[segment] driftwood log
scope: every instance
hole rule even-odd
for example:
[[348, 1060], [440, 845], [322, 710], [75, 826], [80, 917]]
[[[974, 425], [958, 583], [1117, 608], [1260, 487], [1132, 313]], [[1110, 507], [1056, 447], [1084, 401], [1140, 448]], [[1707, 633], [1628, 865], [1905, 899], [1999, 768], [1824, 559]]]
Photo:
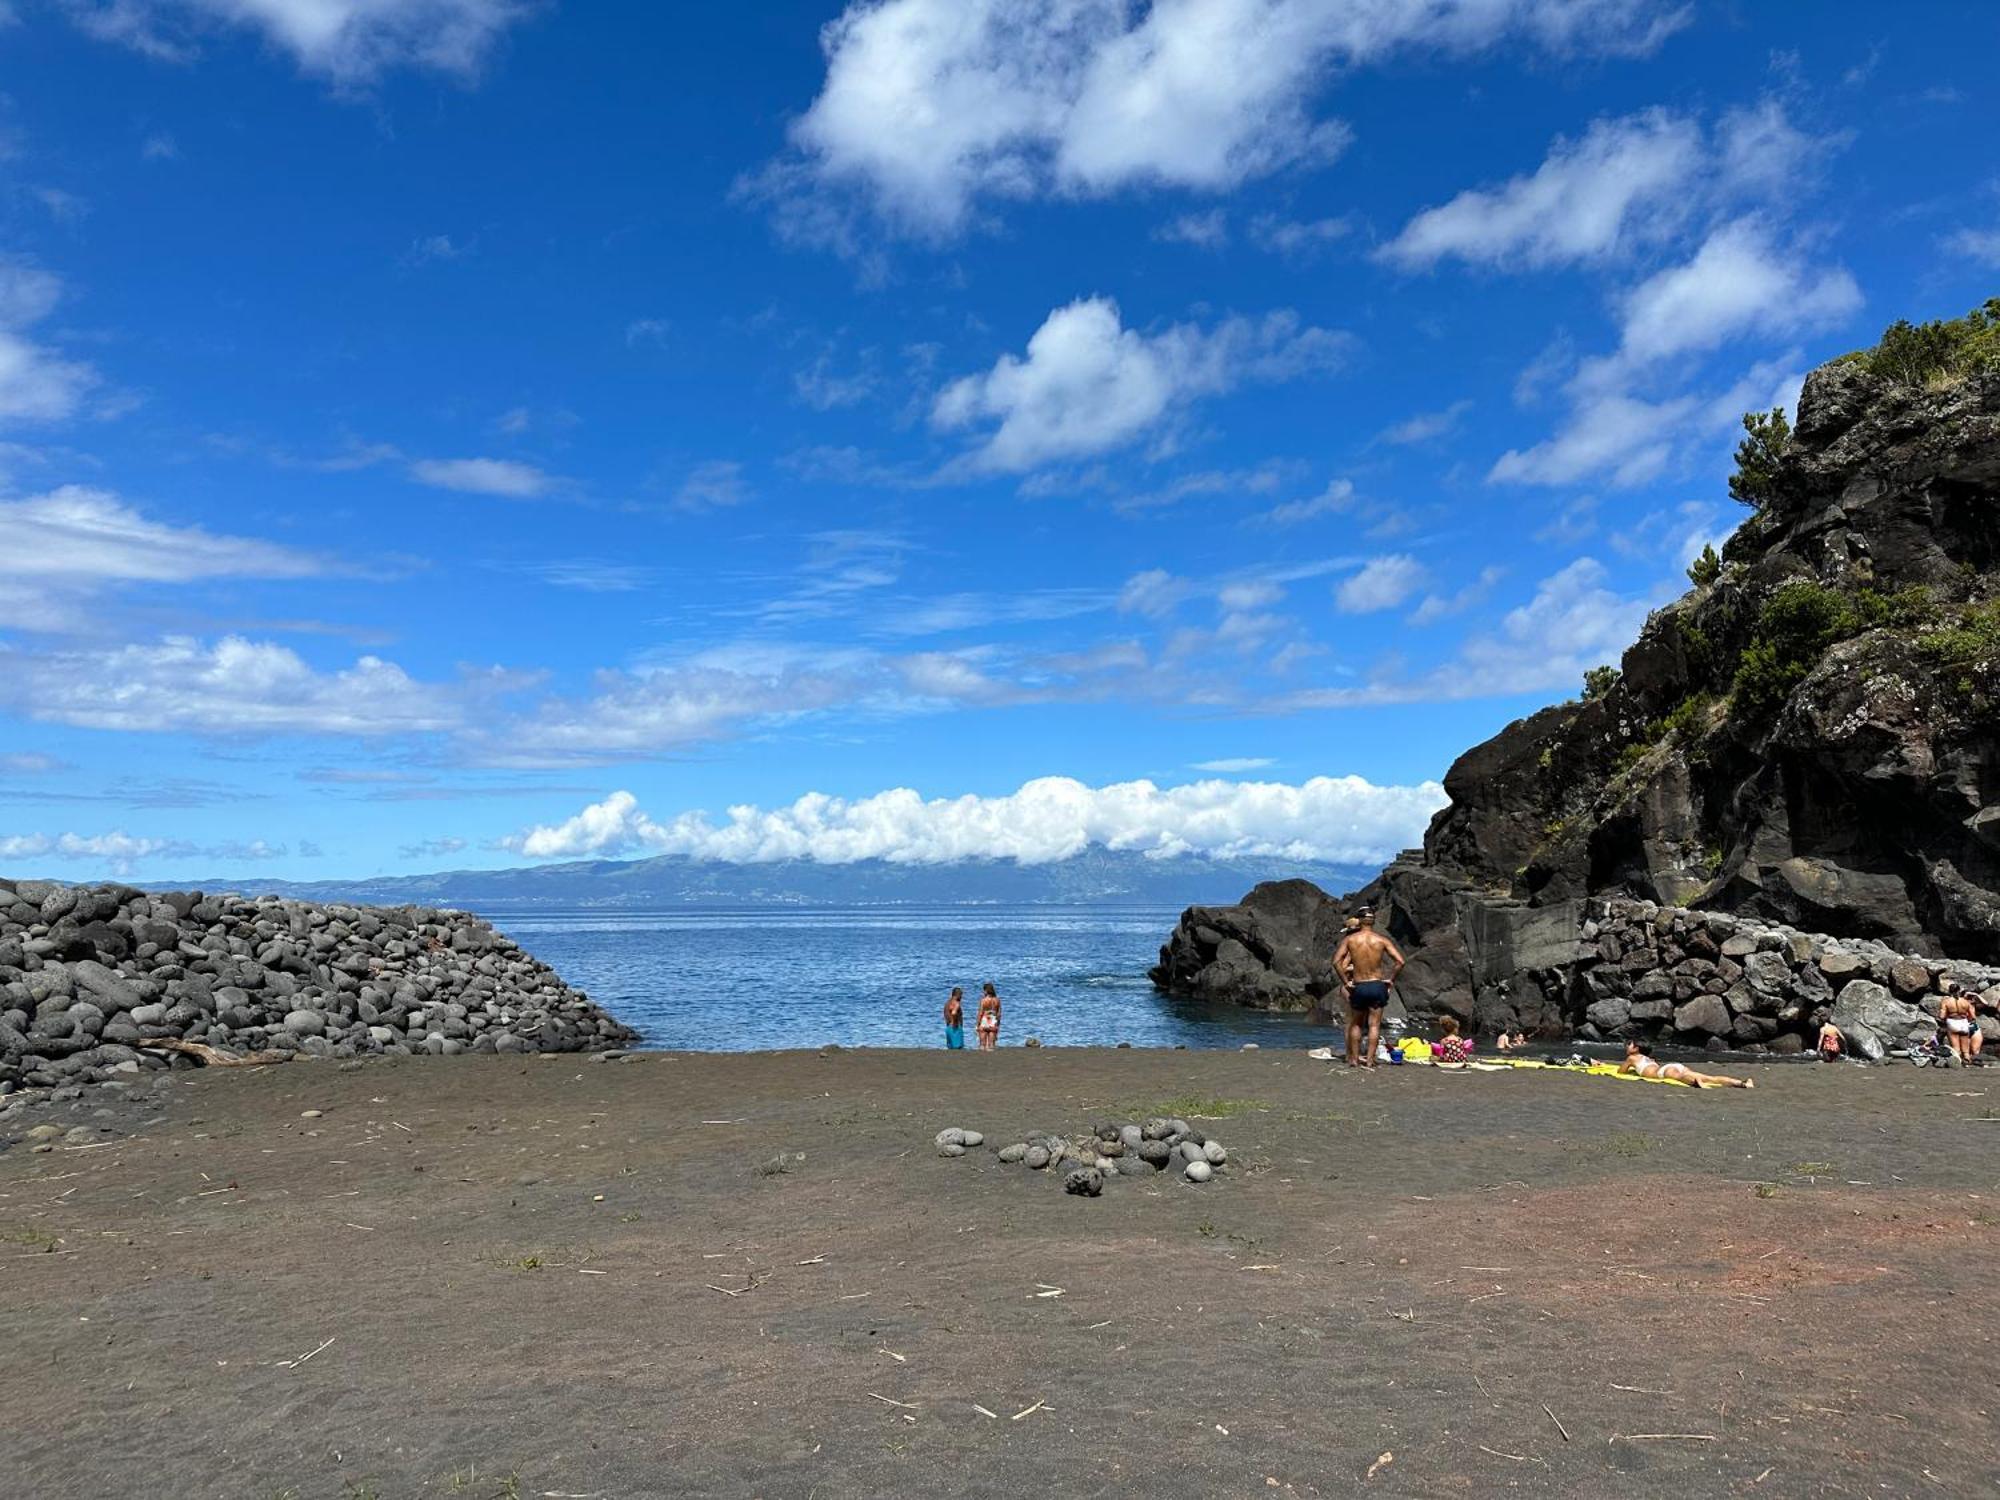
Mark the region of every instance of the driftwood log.
[[137, 1045], [145, 1049], [180, 1053], [197, 1059], [206, 1065], [220, 1067], [236, 1067], [257, 1066], [287, 1062], [291, 1055], [281, 1052], [267, 1051], [241, 1055], [230, 1053], [206, 1044], [177, 1038], [159, 1038], [143, 1041]]

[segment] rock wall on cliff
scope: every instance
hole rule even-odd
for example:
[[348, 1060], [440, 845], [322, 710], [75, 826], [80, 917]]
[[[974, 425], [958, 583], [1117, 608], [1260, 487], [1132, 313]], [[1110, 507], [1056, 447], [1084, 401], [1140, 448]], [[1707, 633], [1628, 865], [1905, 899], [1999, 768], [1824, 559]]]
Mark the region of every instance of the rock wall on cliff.
[[[1724, 549], [1689, 570], [1694, 589], [1650, 618], [1617, 669], [1594, 674], [1582, 699], [1545, 708], [1463, 754], [1443, 778], [1449, 798], [1423, 842], [1346, 903], [1380, 906], [1385, 930], [1412, 954], [1405, 992], [1413, 1008], [1498, 1018], [1523, 1011], [1519, 980], [1556, 946], [1577, 941], [1585, 901], [1607, 897], [1735, 916], [1925, 959], [2000, 964], [2000, 300], [1958, 323], [1894, 328], [1877, 348], [1824, 365], [1806, 379], [1794, 427], [1778, 416], [1748, 418], [1732, 493], [1754, 508]], [[1299, 963], [1257, 965], [1258, 945], [1243, 933], [1220, 970], [1184, 921], [1154, 974], [1163, 989], [1259, 1003], [1296, 1003]], [[1529, 1024], [1582, 1025], [1576, 1005], [1536, 993]], [[1226, 925], [1215, 908], [1201, 925], [1220, 934]]]
[[167, 1057], [145, 1045], [163, 1038], [204, 1043], [230, 1053], [266, 1052], [340, 1058], [374, 1054], [586, 1051], [620, 1046], [637, 1036], [479, 917], [418, 907], [372, 908], [190, 892], [150, 894], [125, 886], [0, 880], [0, 1091], [98, 1082], [168, 1065]]

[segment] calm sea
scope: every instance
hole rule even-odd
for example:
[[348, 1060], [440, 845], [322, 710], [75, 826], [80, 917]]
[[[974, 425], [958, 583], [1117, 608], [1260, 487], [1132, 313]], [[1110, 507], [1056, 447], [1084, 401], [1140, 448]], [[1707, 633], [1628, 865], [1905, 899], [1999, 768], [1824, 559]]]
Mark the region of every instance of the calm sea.
[[682, 908], [649, 912], [585, 910], [490, 913], [497, 926], [645, 1037], [647, 1046], [691, 1050], [752, 1050], [838, 1043], [851, 1046], [942, 1046], [941, 1005], [955, 983], [967, 991], [968, 1036], [980, 982], [993, 980], [1005, 1005], [1002, 1046], [1017, 1046], [1031, 1034], [1049, 1045], [1236, 1047], [1247, 1041], [1284, 1046], [1314, 1045], [1330, 1036], [1298, 1019], [1171, 1000], [1156, 993], [1145, 976], [1179, 911], [1115, 908], [901, 906], [860, 908]]

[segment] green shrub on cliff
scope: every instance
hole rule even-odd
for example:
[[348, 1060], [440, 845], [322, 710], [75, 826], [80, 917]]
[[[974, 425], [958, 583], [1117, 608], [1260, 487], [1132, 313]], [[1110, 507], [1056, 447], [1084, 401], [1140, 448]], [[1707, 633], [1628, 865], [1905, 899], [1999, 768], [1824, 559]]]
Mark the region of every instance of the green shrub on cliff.
[[1702, 552], [1688, 567], [1687, 576], [1696, 587], [1704, 587], [1715, 582], [1719, 578], [1722, 568], [1721, 560], [1712, 544], [1705, 545]]
[[1919, 645], [1925, 656], [1943, 672], [1954, 674], [1954, 684], [1961, 697], [1973, 697], [1981, 680], [1991, 683], [1996, 663], [2000, 663], [2000, 598], [1967, 607], [1962, 616], [1923, 635]]
[[1797, 579], [1782, 586], [1763, 604], [1752, 640], [1739, 661], [1733, 684], [1734, 704], [1739, 711], [1760, 719], [1775, 711], [1832, 646], [1869, 628], [1869, 619], [1853, 597], [1811, 580]]
[[1889, 327], [1875, 347], [1846, 357], [1861, 364], [1879, 378], [1899, 384], [1920, 387], [1950, 382], [1978, 369], [2000, 368], [2000, 298], [1993, 298], [1958, 320], [1934, 320], [1916, 326], [1903, 319]]
[[1621, 674], [1619, 668], [1608, 665], [1601, 665], [1587, 670], [1584, 676], [1583, 700], [1587, 702], [1604, 697], [1618, 682]]
[[1747, 412], [1741, 420], [1747, 436], [1739, 442], [1735, 455], [1737, 470], [1727, 483], [1731, 497], [1754, 508], [1761, 508], [1774, 494], [1781, 461], [1790, 445], [1791, 428], [1783, 408], [1773, 408], [1769, 413]]

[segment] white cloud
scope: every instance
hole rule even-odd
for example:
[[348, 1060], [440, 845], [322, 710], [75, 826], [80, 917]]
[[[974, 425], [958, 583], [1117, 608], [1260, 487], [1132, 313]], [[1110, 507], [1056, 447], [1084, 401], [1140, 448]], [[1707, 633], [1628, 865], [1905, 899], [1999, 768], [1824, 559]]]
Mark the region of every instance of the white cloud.
[[1285, 502], [1263, 513], [1256, 519], [1267, 525], [1285, 527], [1343, 513], [1351, 509], [1355, 500], [1355, 486], [1345, 478], [1331, 481], [1319, 495], [1296, 501]]
[[195, 527], [179, 528], [149, 520], [110, 492], [67, 485], [49, 493], [0, 503], [0, 553], [8, 560], [0, 570], [0, 625], [43, 631], [73, 629], [82, 623], [81, 606], [104, 591], [132, 583], [184, 583], [228, 577], [281, 579], [313, 576], [333, 570], [326, 559], [258, 540], [214, 534]]
[[531, 12], [524, 0], [93, 0], [80, 0], [71, 10], [79, 25], [92, 34], [164, 60], [186, 60], [194, 54], [194, 38], [205, 28], [234, 25], [251, 29], [292, 56], [301, 68], [346, 83], [364, 82], [393, 67], [420, 67], [462, 76], [477, 73], [505, 29]]
[[1706, 351], [1746, 332], [1782, 333], [1833, 325], [1857, 311], [1863, 299], [1852, 277], [1842, 268], [1815, 270], [1805, 265], [1797, 248], [1779, 249], [1768, 227], [1756, 219], [1743, 219], [1715, 228], [1689, 262], [1657, 273], [1628, 294], [1622, 306], [1623, 333], [1618, 357], [1628, 364], [1644, 364], [1684, 353]]
[[990, 371], [957, 379], [939, 395], [932, 410], [933, 425], [946, 430], [992, 426], [967, 462], [973, 469], [1018, 473], [1056, 461], [1107, 452], [1132, 442], [1184, 404], [1250, 380], [1284, 380], [1338, 363], [1352, 341], [1347, 334], [1301, 325], [1293, 313], [1279, 311], [1259, 320], [1231, 318], [1208, 330], [1182, 323], [1149, 335], [1124, 327], [1115, 301], [1093, 296], [1054, 310], [1029, 341], [1025, 356], [1003, 355]]
[[1396, 608], [1424, 585], [1428, 571], [1412, 557], [1400, 553], [1374, 558], [1352, 576], [1339, 584], [1335, 595], [1337, 607], [1344, 613], [1371, 613]]
[[935, 238], [957, 233], [973, 219], [980, 201], [1050, 194], [1103, 195], [1142, 185], [1222, 190], [1297, 162], [1328, 159], [1346, 145], [1348, 127], [1314, 113], [1315, 99], [1331, 75], [1403, 52], [1473, 53], [1516, 38], [1553, 52], [1645, 52], [1681, 22], [1686, 9], [1645, 0], [1433, 0], [1425, 5], [1356, 4], [1351, 0], [1184, 0], [1141, 7], [1118, 0], [856, 0], [821, 33], [828, 64], [821, 93], [792, 129], [793, 155], [767, 172], [761, 187], [791, 206], [790, 222], [826, 240], [852, 239], [852, 227], [812, 198], [856, 194], [895, 227]]
[[0, 422], [57, 422], [76, 413], [86, 393], [98, 382], [96, 372], [86, 363], [65, 359], [26, 337], [26, 330], [52, 313], [61, 294], [61, 284], [54, 276], [21, 262], [0, 260]]
[[717, 460], [699, 463], [683, 481], [676, 493], [675, 503], [683, 509], [702, 510], [735, 506], [750, 498], [750, 490], [743, 476], [741, 463]]
[[168, 637], [155, 644], [31, 653], [0, 649], [0, 706], [29, 719], [103, 730], [216, 734], [232, 737], [265, 734], [385, 735], [422, 733], [453, 728], [465, 717], [463, 694], [450, 688], [413, 679], [393, 663], [369, 655], [338, 671], [319, 672], [287, 647], [230, 636], [208, 646], [190, 637]]
[[1453, 660], [1429, 672], [1410, 677], [1385, 676], [1361, 685], [1309, 689], [1287, 696], [1278, 706], [1293, 709], [1345, 708], [1391, 703], [1454, 701], [1504, 695], [1576, 691], [1587, 668], [1617, 660], [1636, 637], [1650, 609], [1646, 600], [1621, 596], [1606, 587], [1607, 572], [1595, 559], [1583, 557], [1541, 581], [1530, 601], [1505, 613], [1496, 629], [1468, 637]]
[[1394, 445], [1404, 446], [1423, 444], [1452, 432], [1473, 403], [1469, 400], [1460, 400], [1439, 411], [1420, 413], [1390, 427], [1380, 434], [1380, 441]]
[[1410, 617], [1410, 624], [1424, 627], [1442, 619], [1460, 614], [1484, 600], [1505, 574], [1505, 568], [1491, 565], [1481, 571], [1477, 578], [1463, 588], [1449, 595], [1429, 594]]
[[1204, 772], [1222, 774], [1237, 774], [1269, 768], [1277, 763], [1270, 757], [1226, 757], [1192, 764], [1190, 769]]
[[416, 843], [399, 846], [399, 856], [406, 860], [444, 857], [461, 852], [467, 847], [467, 841], [460, 837], [447, 836], [420, 841]]
[[534, 499], [549, 493], [556, 483], [552, 477], [532, 465], [512, 460], [485, 458], [448, 459], [425, 459], [412, 462], [409, 473], [416, 481], [429, 487], [514, 499]]
[[1129, 578], [1118, 594], [1117, 607], [1122, 612], [1137, 613], [1158, 619], [1172, 612], [1195, 591], [1192, 584], [1158, 568], [1144, 571]]
[[545, 859], [647, 853], [748, 863], [804, 858], [834, 865], [870, 858], [917, 865], [992, 858], [1039, 865], [1071, 857], [1094, 845], [1167, 857], [1190, 853], [1374, 862], [1416, 842], [1429, 818], [1446, 800], [1438, 783], [1381, 787], [1353, 776], [1314, 778], [1300, 785], [1212, 780], [1165, 788], [1145, 780], [1095, 787], [1061, 776], [1032, 780], [1010, 795], [926, 800], [904, 787], [853, 800], [812, 792], [779, 809], [733, 806], [720, 826], [699, 811], [656, 822], [629, 791], [618, 791], [560, 824], [537, 826], [503, 842], [522, 856]]
[[455, 243], [449, 235], [438, 234], [422, 237], [413, 242], [403, 258], [404, 265], [416, 266], [462, 259], [472, 253], [472, 244]]
[[1698, 405], [1692, 397], [1679, 397], [1656, 403], [1616, 394], [1591, 398], [1579, 403], [1557, 436], [1524, 450], [1509, 450], [1497, 460], [1487, 476], [1491, 481], [1555, 485], [1570, 484], [1601, 473], [1620, 486], [1638, 485], [1657, 477], [1671, 459], [1674, 436]]
[[1307, 259], [1351, 234], [1356, 226], [1349, 217], [1330, 217], [1307, 221], [1291, 220], [1267, 213], [1256, 216], [1250, 223], [1250, 238], [1259, 248], [1292, 259]]
[[177, 160], [180, 155], [179, 147], [173, 137], [163, 132], [155, 132], [147, 136], [141, 144], [140, 153], [142, 160]]
[[182, 842], [135, 836], [116, 830], [104, 834], [87, 836], [67, 832], [53, 836], [39, 833], [0, 835], [0, 859], [88, 861], [104, 865], [114, 874], [128, 874], [138, 860], [178, 856], [197, 852], [190, 846]]
[[1493, 189], [1468, 190], [1445, 204], [1417, 214], [1396, 238], [1380, 248], [1377, 257], [1407, 269], [1427, 267], [1449, 256], [1512, 270], [1602, 259], [1668, 228], [1685, 209], [1684, 189], [1703, 165], [1701, 133], [1693, 120], [1656, 109], [1626, 117], [1594, 121], [1580, 141], [1557, 140], [1539, 169]]
[[1216, 208], [1204, 212], [1183, 214], [1157, 228], [1152, 235], [1155, 239], [1170, 243], [1182, 243], [1205, 249], [1220, 249], [1227, 245], [1230, 237], [1226, 209]]
[[54, 756], [39, 752], [13, 752], [0, 755], [0, 774], [19, 776], [48, 774], [68, 768], [66, 763]]
[[1985, 229], [1964, 227], [1945, 237], [1943, 244], [1947, 252], [1965, 257], [1987, 267], [2000, 269], [2000, 228]]
[[634, 320], [628, 323], [624, 330], [624, 340], [628, 347], [636, 347], [642, 344], [664, 345], [671, 330], [671, 323], [664, 319], [648, 317]]

